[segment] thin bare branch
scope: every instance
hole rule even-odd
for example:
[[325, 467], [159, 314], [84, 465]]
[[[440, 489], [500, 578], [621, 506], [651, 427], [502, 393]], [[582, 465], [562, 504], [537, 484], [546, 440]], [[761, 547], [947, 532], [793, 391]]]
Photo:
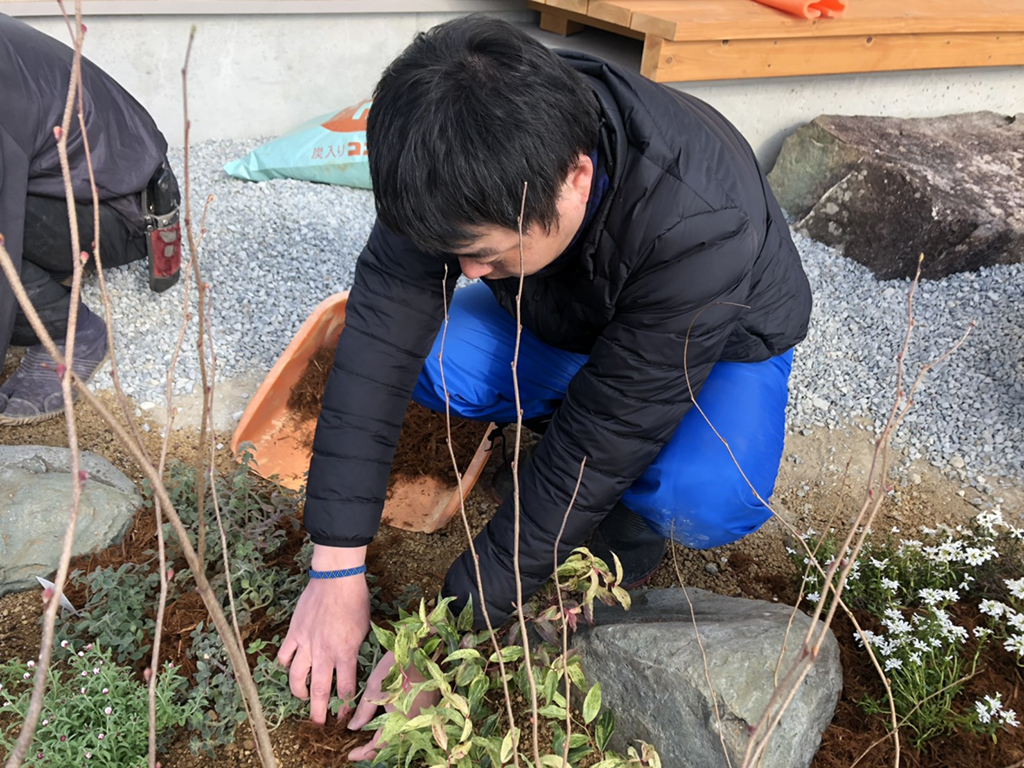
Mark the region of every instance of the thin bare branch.
[[[77, 33], [74, 37], [73, 63], [62, 125], [54, 129], [69, 213], [72, 247], [73, 277], [70, 308], [65, 343], [66, 363], [57, 363], [66, 420], [71, 462], [71, 502], [52, 596], [45, 611], [40, 652], [28, 711], [18, 738], [6, 764], [10, 768], [20, 767], [30, 745], [43, 707], [48, 672], [51, 660], [56, 615], [68, 573], [81, 499], [82, 487], [86, 480], [81, 470], [72, 390], [74, 343], [82, 267], [78, 237], [76, 212], [67, 151], [67, 141], [76, 93], [81, 83], [81, 48], [85, 30], [81, 23], [81, 0], [76, 0]], [[46, 333], [25, 292], [11, 260], [5, 249], [0, 244], [0, 260], [12, 288], [17, 284], [15, 294], [26, 315], [35, 314], [34, 322], [29, 318], [34, 331]], [[51, 339], [52, 352], [58, 352]]]
[[[442, 283], [442, 293], [444, 304], [444, 320], [442, 325], [441, 340], [438, 356], [439, 371], [445, 402], [446, 440], [456, 478], [460, 513], [474, 566], [481, 611], [497, 659], [510, 729], [515, 727], [515, 722], [511, 696], [503, 656], [500, 651], [500, 647], [487, 606], [479, 560], [465, 508], [465, 494], [463, 488], [463, 477], [456, 458], [452, 441], [450, 394], [447, 387], [444, 370], [444, 354], [449, 318], [449, 311], [447, 287], [448, 279], [448, 265], [445, 264], [444, 277]], [[513, 751], [512, 755], [515, 766], [519, 766], [518, 742], [513, 739]]]
[[522, 297], [525, 279], [525, 273], [523, 243], [523, 222], [528, 183], [524, 181], [521, 208], [518, 220], [519, 269], [519, 281], [516, 299], [516, 337], [512, 366], [516, 413], [516, 434], [512, 467], [513, 485], [514, 529], [514, 569], [516, 581], [516, 595], [517, 609], [524, 650], [524, 660], [530, 689], [532, 738], [535, 764], [540, 766], [539, 731], [539, 711], [536, 682], [533, 673], [533, 667], [525, 617], [522, 610], [523, 604], [523, 597], [520, 555], [521, 511], [519, 477], [519, 463], [521, 456], [521, 443], [523, 415], [519, 382], [518, 367], [522, 329]]
[[568, 671], [568, 626], [558, 573], [559, 567], [559, 554], [560, 546], [568, 518], [574, 506], [582, 480], [586, 464], [586, 456], [581, 461], [577, 482], [563, 517], [560, 528], [555, 541], [553, 557], [553, 571], [561, 625], [563, 672], [565, 685], [566, 717], [566, 729], [563, 747], [563, 768], [569, 767], [568, 756], [572, 731], [572, 720], [568, 705], [571, 699], [571, 681]]
[[689, 607], [696, 640], [701, 654], [705, 677], [714, 711], [717, 730], [724, 757], [728, 766], [732, 768], [732, 763], [728, 748], [725, 741], [724, 731], [718, 703], [718, 698], [710, 676], [710, 670], [705, 649], [700, 635], [692, 601], [684, 584], [678, 561], [676, 547], [671, 547], [674, 571]]

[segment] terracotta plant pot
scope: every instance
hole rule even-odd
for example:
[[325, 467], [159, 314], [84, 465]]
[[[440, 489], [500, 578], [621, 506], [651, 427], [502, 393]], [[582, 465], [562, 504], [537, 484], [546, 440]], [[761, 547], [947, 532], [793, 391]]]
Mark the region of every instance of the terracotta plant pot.
[[[296, 490], [304, 485], [311, 455], [312, 437], [316, 422], [315, 418], [300, 420], [287, 404], [290, 394], [305, 372], [310, 359], [323, 347], [336, 345], [344, 326], [348, 291], [326, 298], [310, 315], [270, 371], [248, 404], [232, 437], [231, 448], [235, 453], [243, 443], [251, 443], [255, 470], [261, 477], [274, 478], [283, 486]], [[432, 532], [442, 528], [460, 508], [459, 489], [430, 477], [420, 477], [409, 480], [398, 479], [385, 505], [382, 520], [395, 527], [413, 531]], [[463, 471], [462, 498], [468, 496], [487, 462], [490, 446], [486, 437], [492, 429], [488, 426], [471, 462]]]

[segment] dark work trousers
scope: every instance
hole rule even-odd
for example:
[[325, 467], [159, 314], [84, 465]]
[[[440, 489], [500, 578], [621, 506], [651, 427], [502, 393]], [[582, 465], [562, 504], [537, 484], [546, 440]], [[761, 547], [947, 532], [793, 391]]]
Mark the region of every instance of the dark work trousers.
[[[63, 284], [73, 273], [73, 255], [66, 200], [29, 195], [26, 202], [23, 255], [20, 277], [46, 329], [57, 342], [65, 338], [70, 305], [70, 287]], [[100, 244], [102, 263], [105, 268], [120, 266], [147, 257], [146, 235], [139, 227], [132, 227], [122, 214], [109, 205], [100, 202]], [[77, 204], [80, 248], [91, 254], [85, 268], [93, 270], [94, 212], [92, 204]], [[39, 340], [19, 306], [10, 343], [25, 346], [37, 344]]]

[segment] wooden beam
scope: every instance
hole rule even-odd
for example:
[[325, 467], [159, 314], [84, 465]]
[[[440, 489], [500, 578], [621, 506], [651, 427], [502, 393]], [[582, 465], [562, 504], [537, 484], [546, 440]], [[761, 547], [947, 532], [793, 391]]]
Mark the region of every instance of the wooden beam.
[[553, 8], [555, 8], [581, 14], [587, 15], [589, 0], [544, 0], [545, 4]]
[[971, 32], [997, 32], [1024, 31], [1024, 0], [985, 0], [983, 5], [957, 0], [851, 0], [848, 10], [841, 18], [803, 19], [749, 0], [590, 0], [589, 15], [639, 31], [677, 41], [759, 39], [783, 37], [804, 37], [909, 34], [947, 34]]
[[617, 26], [579, 13], [553, 9], [550, 3], [543, 5], [535, 0], [527, 0], [527, 9], [538, 11], [542, 14], [546, 13], [565, 17], [570, 22], [575, 22], [582, 25], [599, 29], [642, 41], [645, 37], [644, 33]]
[[835, 37], [815, 39], [733, 40], [689, 42], [677, 42], [650, 36], [646, 39], [641, 68], [642, 74], [657, 82], [695, 81], [946, 68], [1024, 65], [1024, 32], [1002, 33], [961, 33], [948, 35], [928, 34]]
[[584, 25], [569, 18], [564, 13], [560, 13], [547, 11], [541, 11], [539, 25], [542, 30], [563, 36], [569, 36], [580, 32], [586, 29]]

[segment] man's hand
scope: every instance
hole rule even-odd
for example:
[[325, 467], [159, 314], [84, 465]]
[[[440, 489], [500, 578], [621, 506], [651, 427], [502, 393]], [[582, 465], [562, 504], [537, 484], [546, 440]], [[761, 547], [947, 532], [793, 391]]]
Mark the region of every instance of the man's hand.
[[[373, 719], [377, 709], [385, 698], [382, 689], [382, 684], [394, 665], [395, 661], [393, 652], [386, 652], [369, 677], [366, 688], [354, 715], [348, 724], [349, 730], [359, 730]], [[369, 743], [351, 751], [348, 756], [349, 761], [370, 760], [376, 755], [376, 751], [384, 746], [380, 739], [382, 729], [378, 729]], [[415, 698], [408, 713], [410, 719], [418, 715], [424, 709], [436, 705], [440, 698], [439, 690], [423, 691]], [[403, 690], [407, 691], [425, 679], [413, 666], [405, 671], [403, 682]], [[395, 707], [389, 704], [384, 706], [387, 712], [394, 711]]]
[[[310, 719], [316, 723], [324, 725], [332, 688], [332, 677], [337, 674], [337, 694], [344, 701], [351, 701], [355, 692], [358, 652], [370, 626], [369, 594], [365, 576], [359, 575], [336, 579], [312, 580], [305, 589], [299, 600], [286, 637], [277, 656], [278, 662], [289, 669], [290, 690], [297, 697], [310, 700]], [[313, 561], [316, 570], [352, 567], [363, 563], [366, 547], [349, 549], [315, 547]], [[351, 707], [343, 706], [339, 713], [340, 721], [348, 715]]]

